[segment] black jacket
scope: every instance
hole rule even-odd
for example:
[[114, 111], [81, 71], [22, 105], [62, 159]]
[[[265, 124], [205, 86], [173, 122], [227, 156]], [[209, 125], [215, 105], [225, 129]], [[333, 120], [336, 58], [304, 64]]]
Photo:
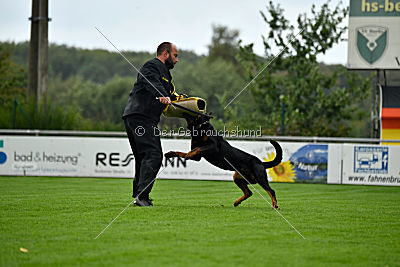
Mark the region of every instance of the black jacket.
[[[140, 70], [133, 88], [130, 93], [128, 102], [123, 113], [123, 119], [130, 115], [138, 115], [147, 118], [153, 122], [158, 123], [162, 112], [165, 109], [166, 105], [161, 103], [156, 97], [171, 97], [172, 93], [174, 93], [174, 87], [171, 81], [172, 77], [165, 64], [155, 57], [154, 59], [147, 61]], [[144, 76], [148, 79], [146, 80], [143, 76]]]

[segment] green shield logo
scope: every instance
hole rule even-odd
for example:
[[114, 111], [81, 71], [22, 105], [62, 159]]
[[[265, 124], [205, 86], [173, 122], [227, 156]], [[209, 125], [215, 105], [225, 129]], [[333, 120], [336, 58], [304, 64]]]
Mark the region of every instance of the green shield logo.
[[375, 62], [380, 58], [386, 49], [387, 43], [388, 30], [386, 27], [376, 26], [365, 26], [357, 29], [357, 47], [360, 54], [365, 61], [372, 65]]

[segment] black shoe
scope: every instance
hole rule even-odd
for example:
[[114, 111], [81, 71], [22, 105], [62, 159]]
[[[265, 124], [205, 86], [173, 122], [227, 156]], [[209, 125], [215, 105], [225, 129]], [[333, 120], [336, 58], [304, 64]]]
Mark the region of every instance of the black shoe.
[[153, 206], [152, 201], [150, 198], [144, 198], [142, 199], [136, 198], [134, 204], [136, 206]]

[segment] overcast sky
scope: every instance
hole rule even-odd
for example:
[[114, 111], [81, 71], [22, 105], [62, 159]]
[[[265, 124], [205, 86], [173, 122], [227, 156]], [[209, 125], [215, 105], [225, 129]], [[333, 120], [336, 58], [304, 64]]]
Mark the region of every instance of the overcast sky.
[[[157, 0], [142, 1], [134, 0], [49, 0], [49, 16], [52, 20], [49, 24], [49, 41], [53, 43], [62, 44], [84, 48], [101, 48], [114, 51], [112, 46], [96, 31], [95, 27], [99, 28], [119, 49], [125, 50], [154, 52], [157, 45], [163, 41], [172, 41], [181, 49], [191, 50], [199, 54], [207, 54], [207, 46], [210, 42], [212, 33], [212, 24], [227, 26], [231, 29], [236, 29], [240, 31], [240, 38], [245, 44], [254, 43], [254, 48], [257, 54], [263, 55], [263, 45], [261, 35], [266, 35], [268, 28], [258, 11], [265, 10], [268, 1], [260, 0], [204, 0], [200, 1], [178, 0], [161, 1]], [[30, 23], [28, 19], [31, 15], [31, 0], [0, 0], [0, 41], [27, 41], [30, 36]], [[307, 1], [283, 0], [279, 2], [284, 10], [287, 18], [294, 24], [299, 13], [310, 13], [312, 3], [318, 6], [327, 1], [319, 0]], [[347, 43], [343, 42], [333, 48], [325, 55], [318, 58], [321, 62], [346, 64], [347, 50]], [[335, 6], [338, 1], [333, 0], [330, 6]], [[343, 5], [349, 5], [347, 0]]]

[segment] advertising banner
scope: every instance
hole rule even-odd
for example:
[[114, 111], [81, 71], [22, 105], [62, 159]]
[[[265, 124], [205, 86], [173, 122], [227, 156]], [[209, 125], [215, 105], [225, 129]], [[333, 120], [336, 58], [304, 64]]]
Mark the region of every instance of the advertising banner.
[[[95, 138], [73, 137], [43, 137], [21, 136], [1, 136], [0, 141], [0, 175], [31, 176], [63, 176], [86, 177], [115, 177], [132, 178], [134, 174], [134, 164], [135, 160], [131, 151], [127, 138]], [[269, 180], [279, 182], [319, 182], [326, 183], [328, 174], [328, 145], [300, 143], [282, 143], [283, 151], [283, 160], [281, 164], [273, 168], [267, 170]], [[177, 158], [165, 159], [164, 157], [158, 178], [173, 179], [227, 180], [232, 180], [233, 172], [222, 170], [212, 165], [203, 159], [200, 162]], [[266, 141], [229, 141], [231, 145], [243, 150], [265, 161], [271, 161], [275, 156], [275, 151], [272, 145]], [[162, 145], [164, 153], [171, 150], [186, 152], [190, 151], [190, 139], [162, 139]], [[332, 171], [339, 168], [332, 167]]]
[[396, 146], [383, 146], [361, 145], [343, 145], [343, 172], [342, 183], [345, 184], [372, 185], [395, 185], [400, 186], [400, 167], [399, 163], [400, 155], [400, 147]]

